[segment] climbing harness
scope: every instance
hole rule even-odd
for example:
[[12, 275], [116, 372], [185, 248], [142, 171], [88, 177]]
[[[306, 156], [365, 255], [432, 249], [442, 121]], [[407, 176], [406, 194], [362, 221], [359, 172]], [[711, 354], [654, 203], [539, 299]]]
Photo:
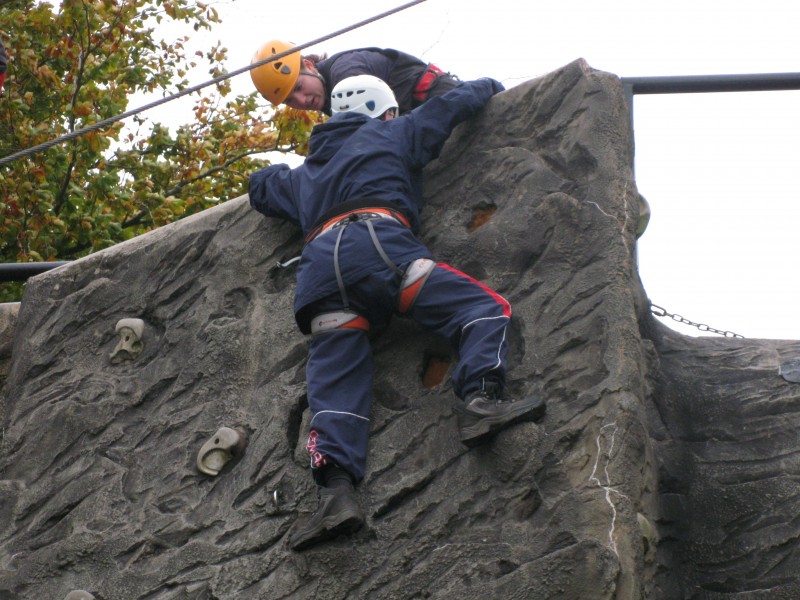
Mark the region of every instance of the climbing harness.
[[[313, 228], [306, 238], [306, 244], [333, 231], [338, 231], [333, 254], [334, 270], [344, 310], [340, 312], [330, 313], [316, 317], [311, 323], [312, 333], [345, 327], [365, 328], [350, 323], [358, 316], [349, 309], [349, 301], [340, 266], [339, 253], [341, 240], [347, 227], [353, 223], [364, 222], [368, 229], [371, 240], [376, 251], [387, 266], [402, 278], [397, 309], [399, 314], [405, 314], [410, 310], [436, 264], [431, 260], [426, 258], [416, 259], [409, 264], [405, 271], [401, 270], [390, 258], [384, 249], [374, 229], [373, 220], [390, 219], [410, 228], [409, 220], [397, 210], [383, 206], [366, 206], [346, 211], [330, 218], [326, 214], [320, 219], [321, 223]], [[371, 202], [366, 200], [343, 203], [348, 206], [359, 205]], [[343, 205], [338, 205], [340, 211]]]
[[[320, 236], [325, 234], [335, 229], [343, 228], [352, 222], [373, 220], [384, 218], [391, 218], [407, 227], [411, 227], [408, 219], [395, 209], [384, 207], [367, 207], [365, 208], [359, 208], [347, 211], [329, 219], [322, 217], [322, 224], [313, 227], [311, 231], [306, 237], [306, 244]], [[336, 207], [341, 209], [344, 206], [341, 204]]]
[[651, 303], [651, 313], [656, 316], [661, 317], [669, 317], [676, 321], [687, 325], [696, 327], [701, 331], [719, 334], [727, 337], [740, 338], [744, 339], [744, 336], [737, 334], [733, 332], [716, 329], [708, 325], [691, 321], [680, 315], [667, 312], [663, 307]]
[[[320, 219], [322, 223], [312, 228], [311, 232], [305, 237], [305, 246], [313, 240], [334, 230], [339, 230], [335, 248], [335, 264], [337, 272], [337, 282], [340, 278], [338, 264], [338, 248], [342, 233], [347, 226], [353, 222], [366, 221], [385, 218], [390, 218], [410, 228], [410, 222], [400, 213], [394, 209], [379, 207], [355, 209], [343, 213], [328, 219], [325, 215]], [[279, 268], [287, 268], [298, 262], [302, 257], [297, 256], [290, 259], [276, 263]], [[376, 246], [384, 261], [389, 261], [374, 234], [374, 232], [370, 226], [371, 235]], [[337, 206], [341, 211], [342, 205]], [[348, 202], [344, 204], [352, 204]]]
[[343, 223], [339, 228], [339, 232], [336, 240], [333, 259], [336, 278], [344, 308], [349, 309], [349, 302], [340, 268], [339, 253], [340, 242], [345, 230], [349, 224], [360, 221], [364, 221], [368, 228], [371, 239], [376, 250], [387, 266], [398, 274], [402, 275], [400, 269], [393, 263], [384, 250], [374, 230], [372, 221], [387, 216], [382, 213], [375, 213], [376, 217], [369, 211], [356, 211], [338, 222]]
[[333, 256], [334, 267], [337, 283], [342, 300], [343, 310], [318, 315], [311, 320], [311, 331], [312, 335], [339, 329], [358, 329], [364, 331], [369, 331], [369, 320], [349, 309], [349, 301], [340, 268], [339, 253], [340, 243], [345, 230], [351, 223], [363, 221], [367, 223], [374, 245], [385, 262], [397, 271], [397, 268], [389, 259], [376, 236], [371, 221], [376, 219], [389, 218], [399, 221], [386, 209], [358, 209], [350, 211], [343, 215], [323, 223], [320, 227], [315, 228], [307, 238], [307, 243], [333, 230], [338, 230]]
[[417, 102], [424, 102], [433, 83], [439, 76], [448, 75], [443, 70], [434, 65], [429, 63], [425, 72], [424, 72], [416, 86], [412, 96]]

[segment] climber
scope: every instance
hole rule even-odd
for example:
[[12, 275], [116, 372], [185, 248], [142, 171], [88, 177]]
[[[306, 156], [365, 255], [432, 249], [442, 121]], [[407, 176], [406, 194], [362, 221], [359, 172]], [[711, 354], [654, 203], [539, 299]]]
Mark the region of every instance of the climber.
[[0, 96], [4, 95], [3, 94], [3, 86], [6, 76], [7, 67], [8, 61], [8, 56], [1, 38], [0, 40]]
[[[429, 98], [441, 95], [459, 84], [458, 78], [416, 57], [393, 49], [365, 48], [340, 52], [328, 58], [326, 54], [301, 56], [298, 51], [250, 70], [251, 77], [258, 91], [274, 105], [285, 104], [295, 109], [320, 111], [331, 115], [330, 92], [339, 82], [348, 77], [363, 74], [373, 75], [385, 81], [391, 88], [399, 104], [400, 114], [405, 114]], [[292, 49], [295, 45], [279, 40], [272, 40], [259, 47], [252, 59], [251, 64]]]
[[389, 86], [377, 77], [362, 75], [342, 80], [332, 92], [332, 118], [312, 129], [306, 162], [293, 169], [283, 164], [272, 165], [249, 176], [250, 205], [264, 215], [289, 221], [300, 227], [306, 241], [298, 267], [294, 315], [302, 333], [312, 334], [306, 370], [308, 404], [312, 415], [307, 443], [313, 477], [319, 488], [319, 506], [308, 522], [296, 528], [288, 543], [297, 551], [341, 533], [352, 533], [365, 523], [352, 486], [364, 478], [373, 377], [369, 336], [385, 329], [394, 313], [410, 317], [427, 329], [448, 338], [459, 358], [452, 375], [460, 440], [469, 447], [483, 443], [507, 425], [540, 417], [546, 408], [539, 396], [515, 400], [505, 394], [507, 331], [511, 311], [509, 303], [497, 293], [448, 265], [434, 262], [428, 249], [416, 237], [422, 200], [422, 168], [437, 156], [453, 128], [476, 113], [503, 87], [491, 78], [466, 82], [404, 116], [395, 118], [398, 104]]

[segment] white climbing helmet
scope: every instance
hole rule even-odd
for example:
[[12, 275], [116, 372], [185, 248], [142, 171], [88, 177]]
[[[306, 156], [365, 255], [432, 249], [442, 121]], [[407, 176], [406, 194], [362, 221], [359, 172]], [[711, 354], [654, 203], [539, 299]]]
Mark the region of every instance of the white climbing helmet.
[[391, 89], [383, 80], [371, 75], [359, 75], [344, 79], [335, 86], [331, 94], [331, 111], [333, 115], [343, 112], [357, 112], [373, 118], [378, 118], [391, 108], [398, 109], [398, 103]]

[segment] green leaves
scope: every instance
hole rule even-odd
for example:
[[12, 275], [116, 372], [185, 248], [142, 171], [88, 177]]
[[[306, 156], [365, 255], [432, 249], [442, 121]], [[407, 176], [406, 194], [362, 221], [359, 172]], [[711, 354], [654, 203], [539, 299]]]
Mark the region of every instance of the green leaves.
[[[320, 120], [316, 115], [287, 109], [265, 108], [256, 93], [229, 99], [230, 85], [226, 80], [193, 96], [195, 104], [184, 125], [152, 123], [146, 113], [102, 130], [93, 131], [39, 153], [5, 164], [0, 171], [0, 261], [11, 262], [34, 260], [70, 260], [127, 239], [245, 193], [249, 174], [268, 163], [260, 154], [269, 151], [305, 153], [311, 128]], [[209, 29], [219, 20], [215, 11], [206, 4], [184, 0], [63, 0], [58, 7], [33, 0], [16, 0], [0, 13], [0, 29], [10, 56], [5, 95], [0, 102], [0, 156], [10, 155], [128, 111], [130, 95], [151, 92], [166, 96], [187, 84], [186, 75], [201, 62], [206, 64], [209, 78], [226, 73], [227, 49], [218, 44], [201, 52], [188, 51], [184, 46], [192, 29]], [[180, 24], [188, 33], [159, 40], [157, 22]], [[10, 299], [18, 290], [0, 292], [0, 301]]]

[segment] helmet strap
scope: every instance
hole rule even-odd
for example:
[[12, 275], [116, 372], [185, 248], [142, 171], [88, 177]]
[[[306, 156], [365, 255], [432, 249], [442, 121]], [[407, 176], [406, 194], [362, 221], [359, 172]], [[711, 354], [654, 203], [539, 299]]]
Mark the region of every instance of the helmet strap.
[[327, 83], [325, 79], [319, 72], [316, 68], [315, 64], [311, 61], [307, 59], [303, 59], [301, 63], [299, 74], [303, 74], [313, 76], [317, 78], [322, 82], [324, 87], [327, 89]]
[[323, 86], [327, 87], [327, 85], [326, 81], [322, 75], [320, 73], [311, 71], [306, 69], [301, 69], [299, 74], [312, 76], [318, 78], [323, 84]]

